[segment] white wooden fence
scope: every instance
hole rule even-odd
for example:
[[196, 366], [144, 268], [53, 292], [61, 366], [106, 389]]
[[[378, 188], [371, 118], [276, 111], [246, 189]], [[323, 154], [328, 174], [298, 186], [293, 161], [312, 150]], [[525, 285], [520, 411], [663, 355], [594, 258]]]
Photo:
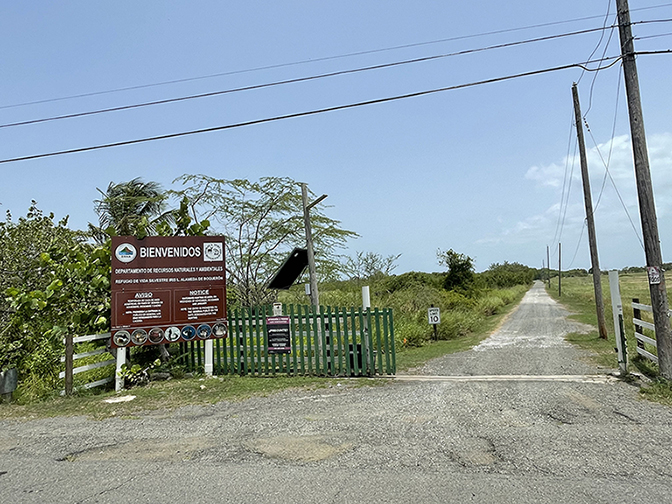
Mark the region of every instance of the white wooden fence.
[[[646, 321], [641, 319], [641, 311], [652, 313], [653, 311], [651, 306], [637, 302], [634, 299], [631, 305], [634, 313], [633, 322], [635, 329], [635, 337], [637, 340], [637, 350], [638, 354], [658, 364], [658, 356], [646, 350], [644, 344], [650, 345], [657, 349], [657, 344], [655, 339], [643, 334], [643, 330], [645, 329], [653, 331], [655, 336], [655, 325], [651, 322]], [[672, 309], [668, 314], [672, 313]]]
[[[115, 364], [116, 360], [115, 357], [107, 360], [72, 368], [72, 375]], [[72, 337], [73, 345], [79, 343], [110, 339], [110, 333]], [[80, 353], [73, 353], [72, 359], [73, 361], [89, 357], [106, 353], [111, 353], [111, 351], [107, 346], [103, 346], [94, 350]], [[115, 379], [114, 372], [111, 376], [91, 382], [86, 382], [77, 388], [91, 389], [111, 382]], [[71, 371], [67, 368], [59, 373], [59, 378], [63, 379]], [[61, 356], [61, 363], [66, 363], [66, 356]], [[64, 395], [66, 391], [62, 390], [60, 395]]]

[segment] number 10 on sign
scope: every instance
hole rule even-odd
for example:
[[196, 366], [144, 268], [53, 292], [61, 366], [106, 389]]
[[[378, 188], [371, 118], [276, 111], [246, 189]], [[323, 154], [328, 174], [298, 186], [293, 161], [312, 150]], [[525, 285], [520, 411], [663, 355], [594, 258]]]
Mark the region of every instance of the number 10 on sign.
[[440, 308], [438, 307], [430, 307], [432, 308], [428, 308], [428, 323], [434, 325], [435, 325], [439, 324], [441, 320], [440, 313]]

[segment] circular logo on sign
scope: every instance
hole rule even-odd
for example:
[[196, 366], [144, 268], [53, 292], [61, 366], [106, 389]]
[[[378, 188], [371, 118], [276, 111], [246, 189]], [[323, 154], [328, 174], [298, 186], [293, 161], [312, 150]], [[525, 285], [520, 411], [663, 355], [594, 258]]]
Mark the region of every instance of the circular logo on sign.
[[148, 336], [146, 331], [142, 329], [136, 329], [131, 335], [131, 340], [134, 344], [139, 345], [143, 345], [147, 340]]
[[165, 334], [166, 339], [170, 342], [177, 342], [180, 337], [180, 332], [179, 328], [173, 326], [166, 329]]
[[206, 339], [210, 337], [211, 333], [211, 329], [209, 325], [205, 324], [202, 324], [198, 326], [197, 331], [197, 336], [201, 339]]
[[217, 338], [223, 338], [227, 336], [227, 327], [225, 324], [221, 323], [216, 323], [212, 328], [212, 334]]
[[183, 326], [181, 333], [183, 339], [186, 340], [190, 340], [194, 338], [196, 334], [196, 330], [193, 326], [189, 325], [188, 325], [184, 327]]
[[154, 344], [158, 344], [159, 343], [163, 340], [164, 336], [164, 331], [160, 328], [153, 328], [149, 331], [148, 335], [150, 342]]
[[119, 261], [124, 263], [128, 263], [135, 259], [137, 255], [136, 248], [132, 244], [128, 243], [121, 243], [115, 250], [115, 256]]
[[122, 330], [123, 331], [119, 331], [114, 334], [113, 339], [114, 343], [119, 347], [123, 347], [127, 345], [130, 341], [130, 335], [128, 331]]
[[204, 255], [204, 261], [212, 262], [213, 261], [221, 261], [223, 258], [223, 245], [220, 241], [215, 243], [203, 243]]

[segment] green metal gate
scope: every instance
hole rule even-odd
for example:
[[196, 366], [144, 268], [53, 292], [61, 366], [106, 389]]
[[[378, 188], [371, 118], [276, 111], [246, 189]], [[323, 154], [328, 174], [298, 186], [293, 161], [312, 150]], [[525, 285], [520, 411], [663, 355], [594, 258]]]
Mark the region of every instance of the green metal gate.
[[[330, 376], [359, 376], [390, 375], [396, 373], [393, 318], [391, 309], [332, 308], [295, 305], [283, 305], [283, 314], [290, 317], [291, 354], [268, 354], [266, 317], [273, 315], [272, 305], [260, 307], [229, 310], [229, 333], [227, 338], [214, 340], [214, 374], [271, 375], [276, 374]], [[204, 369], [204, 341], [194, 341], [187, 343], [181, 343], [180, 360], [190, 372]]]

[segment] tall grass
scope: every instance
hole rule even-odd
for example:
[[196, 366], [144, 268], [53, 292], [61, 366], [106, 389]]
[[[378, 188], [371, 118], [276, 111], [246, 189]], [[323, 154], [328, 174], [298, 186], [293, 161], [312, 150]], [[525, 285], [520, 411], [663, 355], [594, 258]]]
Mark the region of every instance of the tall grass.
[[[639, 370], [648, 374], [657, 375], [657, 365], [637, 358], [636, 343], [634, 332], [632, 300], [636, 297], [642, 304], [650, 304], [650, 297], [647, 274], [643, 272], [619, 274], [619, 285], [623, 311], [623, 319], [627, 342], [628, 358]], [[592, 276], [576, 276], [567, 278], [563, 277], [561, 281], [561, 296], [559, 294], [557, 277], [551, 280], [551, 287], [547, 290], [551, 296], [562, 303], [575, 313], [574, 318], [580, 321], [597, 327], [597, 320], [594, 290]], [[610, 356], [603, 356], [601, 360], [610, 362], [613, 367], [617, 366], [616, 356], [612, 349], [615, 345], [613, 315], [609, 282], [608, 276], [604, 273], [601, 277], [606, 322], [609, 338], [605, 350], [610, 352]], [[652, 314], [642, 311], [642, 319], [652, 322]], [[597, 338], [597, 331], [592, 336]]]

